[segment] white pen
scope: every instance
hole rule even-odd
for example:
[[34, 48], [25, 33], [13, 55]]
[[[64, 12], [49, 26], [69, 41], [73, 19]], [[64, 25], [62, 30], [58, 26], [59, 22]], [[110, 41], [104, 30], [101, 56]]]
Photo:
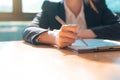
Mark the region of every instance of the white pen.
[[55, 16], [55, 19], [60, 23], [63, 25], [66, 24], [59, 16]]
[[[55, 19], [60, 23], [63, 25], [66, 24], [59, 16], [55, 16]], [[83, 39], [79, 38], [87, 47], [88, 45]]]

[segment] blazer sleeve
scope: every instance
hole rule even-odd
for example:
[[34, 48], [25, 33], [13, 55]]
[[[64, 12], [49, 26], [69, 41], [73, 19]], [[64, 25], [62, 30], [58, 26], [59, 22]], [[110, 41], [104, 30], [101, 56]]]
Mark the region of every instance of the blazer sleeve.
[[29, 26], [24, 30], [23, 35], [23, 40], [26, 40], [24, 41], [37, 45], [42, 43], [38, 42], [40, 43], [36, 42], [36, 38], [42, 33], [48, 31], [49, 25], [48, 15], [47, 14], [48, 10], [47, 6], [48, 7], [49, 4], [50, 6], [49, 1], [45, 1], [42, 6], [42, 12], [37, 14]]
[[109, 39], [120, 40], [120, 17], [114, 13], [109, 9], [108, 8], [105, 2], [105, 0], [97, 0], [99, 1], [95, 3], [99, 12], [99, 13], [101, 16], [101, 24], [102, 22], [101, 26], [100, 26], [93, 28], [92, 27], [93, 32], [97, 35], [97, 38]]

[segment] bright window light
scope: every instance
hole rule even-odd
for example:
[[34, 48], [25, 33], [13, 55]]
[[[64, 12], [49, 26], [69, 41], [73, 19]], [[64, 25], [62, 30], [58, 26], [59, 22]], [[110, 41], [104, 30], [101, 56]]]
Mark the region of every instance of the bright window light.
[[1, 0], [0, 3], [0, 12], [12, 12], [12, 4], [13, 6], [12, 1], [14, 0]]
[[[22, 7], [23, 5], [22, 9], [23, 7], [23, 12], [26, 13], [33, 13], [40, 12], [41, 11], [41, 7], [43, 3], [45, 0], [22, 0]], [[62, 0], [50, 0], [48, 1], [52, 1], [57, 2]], [[29, 2], [29, 3], [28, 4], [28, 2]]]
[[112, 11], [116, 12], [120, 12], [120, 0], [106, 0], [106, 2], [108, 6], [108, 9], [109, 7]]
[[[44, 0], [22, 0], [23, 12], [26, 13], [33, 13], [40, 12], [42, 4]], [[28, 4], [28, 2], [29, 2], [29, 3]]]

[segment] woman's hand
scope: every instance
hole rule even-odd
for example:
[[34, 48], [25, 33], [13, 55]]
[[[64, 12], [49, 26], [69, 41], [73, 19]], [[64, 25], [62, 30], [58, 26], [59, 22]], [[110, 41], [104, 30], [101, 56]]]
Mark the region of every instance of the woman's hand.
[[48, 31], [43, 33], [38, 36], [37, 41], [41, 42], [42, 43], [48, 44], [55, 45], [60, 48], [63, 48], [70, 45], [74, 42], [75, 42], [76, 38], [77, 40], [78, 34], [79, 26], [75, 25], [77, 24], [72, 24], [70, 25], [63, 25], [60, 30], [58, 30]]
[[79, 26], [78, 26], [74, 24], [70, 25], [63, 25], [60, 30], [54, 30], [54, 31], [57, 35], [55, 37], [56, 40], [55, 41], [56, 45], [60, 48], [63, 48], [70, 45], [74, 42], [75, 42], [75, 41], [77, 38], [78, 34]]

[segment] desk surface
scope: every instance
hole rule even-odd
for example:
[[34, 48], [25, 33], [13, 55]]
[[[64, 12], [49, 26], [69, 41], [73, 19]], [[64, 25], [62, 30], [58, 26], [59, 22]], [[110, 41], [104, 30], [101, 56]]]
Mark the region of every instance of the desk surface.
[[120, 51], [110, 52], [103, 52], [91, 53], [77, 54], [71, 51], [63, 49], [58, 49], [54, 47], [50, 46], [40, 45], [42, 46], [34, 46], [29, 44], [22, 41], [12, 41], [10, 42], [0, 42], [0, 80], [120, 80]]

